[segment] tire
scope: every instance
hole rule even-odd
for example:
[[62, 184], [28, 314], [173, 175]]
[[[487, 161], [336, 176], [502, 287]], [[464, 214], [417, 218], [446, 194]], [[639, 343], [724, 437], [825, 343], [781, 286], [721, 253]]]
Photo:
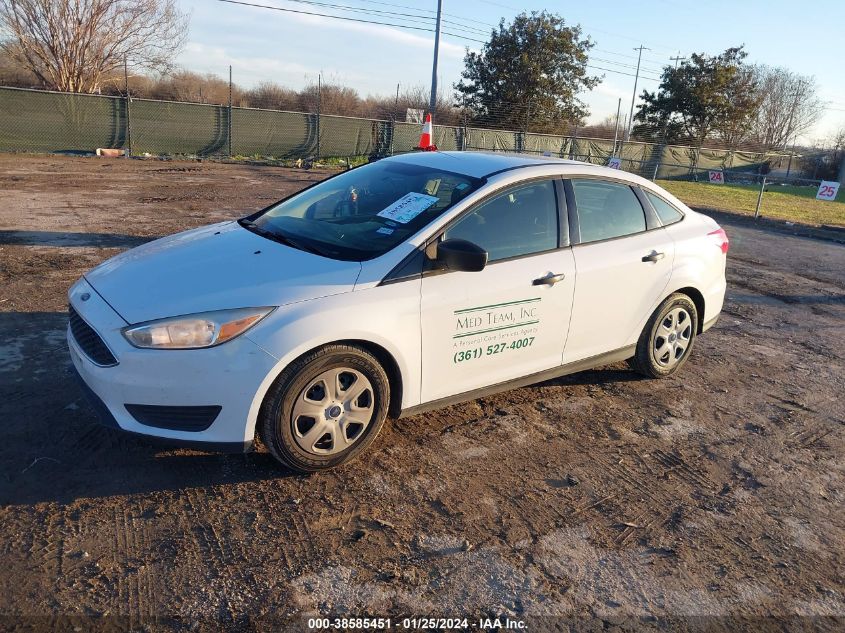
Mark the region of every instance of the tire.
[[335, 467], [353, 460], [371, 444], [383, 426], [389, 408], [390, 388], [387, 375], [375, 357], [359, 346], [334, 344], [319, 348], [296, 360], [281, 373], [266, 395], [259, 414], [259, 422], [262, 441], [276, 460], [296, 472], [310, 473]]
[[664, 378], [675, 374], [687, 361], [692, 351], [698, 329], [699, 316], [695, 304], [686, 294], [674, 293], [665, 299], [654, 312], [647, 323], [637, 343], [635, 356], [630, 361], [633, 368], [648, 378]]

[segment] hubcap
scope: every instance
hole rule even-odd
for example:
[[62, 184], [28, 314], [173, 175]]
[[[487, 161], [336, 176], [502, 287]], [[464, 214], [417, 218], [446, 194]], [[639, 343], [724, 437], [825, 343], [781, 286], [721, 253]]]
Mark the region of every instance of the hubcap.
[[675, 366], [684, 356], [688, 350], [692, 335], [692, 318], [686, 309], [681, 307], [675, 307], [664, 315], [656, 330], [652, 342], [652, 349], [654, 358], [658, 365], [668, 368]]
[[335, 454], [346, 450], [362, 437], [373, 416], [374, 408], [374, 394], [370, 381], [359, 371], [349, 368], [337, 368], [323, 372], [311, 381], [299, 394], [294, 405], [291, 420], [291, 426], [294, 438], [300, 448], [312, 454], [327, 455]]

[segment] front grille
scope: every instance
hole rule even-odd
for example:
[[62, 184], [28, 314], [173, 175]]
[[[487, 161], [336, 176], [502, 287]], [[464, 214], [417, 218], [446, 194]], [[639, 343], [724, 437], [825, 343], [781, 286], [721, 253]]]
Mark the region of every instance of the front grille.
[[222, 407], [217, 405], [199, 406], [172, 406], [129, 404], [124, 404], [127, 410], [139, 423], [149, 426], [165, 429], [196, 432], [208, 429], [221, 411]]
[[69, 320], [71, 332], [74, 339], [81, 349], [92, 361], [98, 365], [107, 367], [117, 365], [117, 360], [94, 329], [89, 326], [78, 314], [72, 306], [69, 306]]

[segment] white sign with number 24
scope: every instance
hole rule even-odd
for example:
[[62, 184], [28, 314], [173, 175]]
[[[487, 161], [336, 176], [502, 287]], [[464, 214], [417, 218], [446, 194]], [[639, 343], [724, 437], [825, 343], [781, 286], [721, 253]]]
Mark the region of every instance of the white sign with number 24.
[[722, 171], [708, 171], [710, 183], [715, 184], [724, 184], [724, 177]]
[[816, 199], [821, 200], [832, 201], [836, 198], [840, 184], [839, 182], [829, 181], [822, 181], [817, 192]]

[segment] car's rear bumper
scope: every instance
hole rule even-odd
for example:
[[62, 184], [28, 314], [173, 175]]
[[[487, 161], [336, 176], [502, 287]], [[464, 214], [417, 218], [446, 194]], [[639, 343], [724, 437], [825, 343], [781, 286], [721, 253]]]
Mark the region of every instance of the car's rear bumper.
[[[69, 299], [75, 310], [107, 345], [118, 361], [114, 366], [99, 366], [88, 357], [68, 328], [68, 344], [73, 365], [101, 419], [108, 425], [132, 433], [161, 439], [170, 445], [184, 445], [212, 450], [242, 451], [253, 443], [252, 428], [249, 418], [258, 389], [278, 361], [244, 336], [217, 347], [195, 350], [151, 350], [134, 348], [124, 338], [120, 330], [127, 323], [82, 279], [71, 290]], [[204, 421], [196, 417], [202, 413], [208, 416]], [[89, 295], [86, 301], [80, 300], [83, 294]], [[172, 420], [166, 417], [172, 411]]]

